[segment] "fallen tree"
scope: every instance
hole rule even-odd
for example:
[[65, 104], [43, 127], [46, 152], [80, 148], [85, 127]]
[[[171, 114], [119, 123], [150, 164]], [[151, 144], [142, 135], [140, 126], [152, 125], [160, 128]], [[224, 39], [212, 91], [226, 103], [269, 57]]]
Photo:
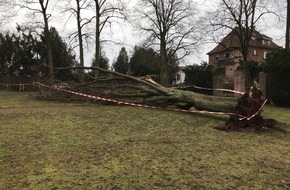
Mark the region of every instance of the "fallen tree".
[[179, 108], [186, 109], [194, 108], [198, 110], [216, 111], [225, 112], [233, 112], [238, 98], [232, 97], [216, 97], [208, 95], [201, 94], [189, 91], [180, 90], [175, 88], [168, 88], [163, 86], [159, 84], [153, 80], [148, 76], [142, 77], [136, 77], [112, 71], [103, 69], [98, 67], [75, 67], [73, 68], [59, 68], [59, 70], [66, 69], [96, 69], [105, 74], [102, 78], [99, 78], [83, 84], [74, 85], [74, 89], [80, 92], [89, 93], [97, 93], [100, 95], [110, 98], [118, 98], [122, 100], [129, 100], [130, 102], [149, 105], [152, 105], [165, 108], [170, 106], [173, 107], [175, 106]]
[[263, 106], [266, 102], [262, 97], [262, 92], [255, 86], [250, 87], [240, 98], [234, 97], [220, 97], [201, 94], [190, 91], [186, 91], [173, 88], [167, 88], [157, 83], [149, 77], [135, 77], [104, 69], [97, 67], [76, 67], [72, 68], [59, 68], [59, 70], [66, 69], [96, 69], [104, 74], [103, 77], [82, 84], [67, 85], [60, 87], [85, 94], [96, 94], [105, 98], [112, 98], [128, 102], [166, 108], [180, 108], [186, 110], [192, 109], [199, 110], [203, 110], [215, 112], [222, 112], [230, 115], [229, 121], [223, 126], [218, 127], [218, 129], [225, 130], [234, 130], [249, 127], [257, 129], [265, 129], [273, 126], [276, 122], [265, 120], [263, 119], [260, 113]]

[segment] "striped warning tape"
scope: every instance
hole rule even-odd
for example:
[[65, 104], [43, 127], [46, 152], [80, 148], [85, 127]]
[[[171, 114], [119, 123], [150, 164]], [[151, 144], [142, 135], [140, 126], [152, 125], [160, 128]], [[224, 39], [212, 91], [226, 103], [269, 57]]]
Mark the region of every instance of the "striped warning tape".
[[239, 120], [241, 120], [245, 119], [249, 120], [255, 117], [262, 109], [266, 103], [267, 101], [267, 99], [265, 99], [263, 103], [257, 112], [249, 117], [240, 118]]
[[35, 84], [31, 83], [26, 83], [12, 84], [8, 84], [0, 83], [0, 85], [5, 86], [27, 86], [31, 85], [31, 86]]
[[140, 107], [155, 109], [164, 110], [174, 111], [192, 113], [206, 114], [221, 115], [228, 115], [239, 116], [241, 121], [242, 120], [245, 119], [249, 120], [251, 119], [258, 114], [267, 101], [265, 99], [265, 101], [261, 107], [256, 113], [249, 117], [246, 117], [235, 113], [223, 112], [219, 112], [203, 111], [193, 110], [173, 109], [166, 109], [161, 107], [155, 106], [151, 106], [143, 104], [134, 103], [117, 100], [112, 99], [108, 98], [104, 98], [99, 96], [91, 95], [73, 91], [62, 88], [59, 87], [55, 85], [53, 86], [46, 85], [38, 82], [35, 82], [34, 85], [39, 87], [43, 87], [56, 90], [65, 92], [80, 96], [89, 98], [90, 99], [100, 100], [103, 101], [117, 103], [117, 104], [133, 106]]
[[132, 103], [118, 100], [108, 99], [110, 98], [105, 98], [93, 95], [86, 94], [69, 90], [63, 88], [56, 85], [52, 86], [47, 85], [37, 82], [35, 82], [34, 85], [36, 86], [48, 88], [73, 94], [85, 97], [92, 99], [104, 101], [111, 102], [119, 104], [135, 106], [148, 108], [159, 109], [163, 109], [163, 108], [155, 106], [144, 105], [142, 104]]
[[26, 83], [12, 84], [5, 84], [1, 83], [0, 86], [4, 86], [8, 88], [8, 87], [19, 86], [19, 90], [22, 91], [26, 90], [25, 89], [25, 86], [32, 86], [35, 84], [31, 83]]
[[227, 89], [226, 89], [214, 88], [216, 89], [210, 88], [201, 87], [194, 85], [190, 85], [190, 86], [174, 87], [172, 88], [180, 89], [193, 88], [191, 87], [198, 89], [204, 90], [215, 91], [219, 91], [230, 92], [238, 94], [244, 94], [244, 92]]

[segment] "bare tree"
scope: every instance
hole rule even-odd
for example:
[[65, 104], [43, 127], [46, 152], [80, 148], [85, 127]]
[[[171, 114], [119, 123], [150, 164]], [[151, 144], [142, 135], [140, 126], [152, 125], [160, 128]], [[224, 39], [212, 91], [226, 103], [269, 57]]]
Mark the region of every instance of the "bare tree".
[[[101, 34], [106, 25], [112, 26], [111, 25], [112, 23], [118, 19], [125, 19], [126, 17], [124, 13], [125, 6], [122, 0], [108, 1], [110, 0], [91, 0], [94, 2], [95, 14], [95, 65], [93, 66], [99, 67], [100, 63], [101, 50], [100, 45], [101, 47]], [[95, 72], [95, 78], [99, 77], [98, 76], [99, 71], [97, 69]]]
[[[79, 51], [80, 61], [80, 66], [84, 67], [84, 46], [83, 37], [88, 38], [89, 35], [83, 31], [84, 27], [89, 24], [90, 24], [93, 18], [94, 17], [88, 18], [81, 15], [85, 15], [82, 13], [90, 8], [90, 5], [89, 0], [73, 0], [69, 0], [67, 3], [65, 13], [67, 12], [71, 12], [71, 14], [75, 16], [76, 20], [77, 27], [77, 31], [72, 33], [70, 36], [70, 39], [73, 40], [77, 40], [78, 42]], [[80, 70], [80, 82], [83, 83], [84, 81], [84, 70]], [[76, 6], [71, 5], [73, 4], [72, 2], [74, 1], [74, 5]]]
[[49, 81], [52, 82], [54, 81], [53, 63], [53, 59], [51, 42], [49, 21], [51, 17], [51, 13], [50, 12], [49, 7], [51, 0], [14, 0], [14, 5], [18, 6], [22, 9], [27, 9], [31, 11], [35, 17], [40, 14], [41, 16], [42, 14], [43, 21], [44, 22], [38, 23], [42, 25], [44, 31], [46, 44], [47, 46], [47, 65], [49, 69]]
[[180, 60], [181, 59], [190, 54], [192, 50], [197, 44], [201, 37], [197, 35], [197, 22], [195, 16], [197, 15], [196, 8], [192, 2], [193, 1], [175, 0], [141, 0], [139, 7], [137, 4], [137, 16], [136, 14], [137, 25], [140, 29], [148, 34], [148, 39], [149, 45], [158, 45], [160, 52], [160, 59], [161, 67], [160, 80], [162, 85], [168, 86], [169, 82], [168, 70], [169, 60], [173, 57], [178, 55]]
[[272, 2], [268, 1], [250, 0], [221, 0], [218, 9], [214, 13], [212, 18], [211, 16], [211, 24], [214, 28], [214, 30], [228, 29], [232, 30], [234, 35], [238, 38], [240, 49], [239, 49], [242, 55], [242, 65], [246, 74], [246, 84], [249, 85], [250, 81], [250, 77], [248, 65], [248, 56], [249, 44], [252, 37], [253, 30], [258, 22], [264, 15], [269, 14], [275, 14], [275, 12], [270, 10]]

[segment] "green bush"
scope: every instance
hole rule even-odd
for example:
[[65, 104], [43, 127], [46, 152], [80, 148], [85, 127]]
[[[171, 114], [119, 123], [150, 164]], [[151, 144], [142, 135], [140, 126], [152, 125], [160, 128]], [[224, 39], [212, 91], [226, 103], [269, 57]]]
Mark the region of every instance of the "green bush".
[[[186, 75], [185, 80], [185, 84], [190, 85], [194, 85], [207, 88], [212, 88], [213, 86], [213, 76], [212, 67], [208, 64], [205, 62], [204, 62], [199, 65], [195, 65], [187, 66], [184, 71]], [[206, 91], [202, 90], [194, 89], [192, 90], [199, 93], [212, 94], [212, 91]]]
[[268, 85], [269, 93], [271, 99], [275, 104], [283, 106], [290, 106], [290, 52], [286, 51], [285, 49], [281, 49], [272, 53], [267, 56], [266, 65], [266, 71], [269, 77], [269, 81]]

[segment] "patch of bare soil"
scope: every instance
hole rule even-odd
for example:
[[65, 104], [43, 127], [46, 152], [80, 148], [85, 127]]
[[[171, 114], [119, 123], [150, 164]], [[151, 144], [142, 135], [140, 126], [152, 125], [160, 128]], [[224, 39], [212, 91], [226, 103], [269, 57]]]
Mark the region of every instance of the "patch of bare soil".
[[278, 122], [277, 120], [271, 119], [262, 119], [258, 124], [252, 121], [243, 121], [238, 124], [240, 125], [234, 124], [236, 123], [231, 120], [229, 121], [224, 125], [215, 127], [215, 129], [225, 131], [231, 132], [229, 131], [248, 132], [278, 132], [289, 133], [290, 126], [284, 123]]

